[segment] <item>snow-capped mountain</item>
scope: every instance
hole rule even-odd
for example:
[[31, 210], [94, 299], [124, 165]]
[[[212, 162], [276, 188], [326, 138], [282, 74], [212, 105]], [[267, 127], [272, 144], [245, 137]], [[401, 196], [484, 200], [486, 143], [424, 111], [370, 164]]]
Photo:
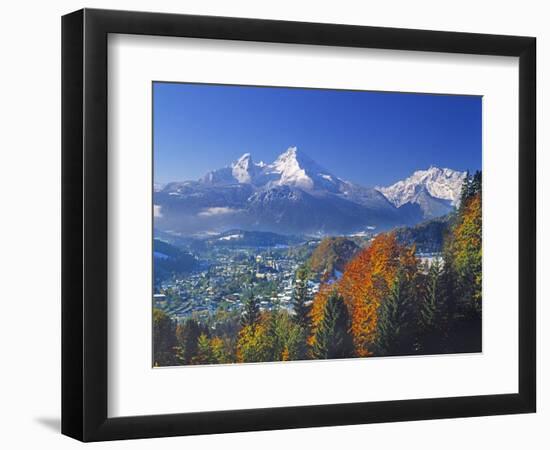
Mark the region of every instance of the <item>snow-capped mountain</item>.
[[[321, 166], [295, 147], [290, 147], [269, 164], [263, 162], [255, 163], [249, 153], [243, 155], [229, 166], [209, 172], [197, 181], [188, 181], [168, 183], [160, 190], [154, 192], [155, 212], [155, 227], [161, 231], [188, 234], [209, 231], [221, 232], [233, 229], [268, 231], [286, 234], [338, 234], [363, 231], [368, 228], [384, 229], [416, 223], [425, 217], [441, 215], [452, 209], [451, 202], [455, 200], [453, 187], [449, 188], [445, 183], [445, 176], [454, 184], [457, 172], [446, 170], [441, 177], [418, 175], [424, 172], [416, 172], [412, 177], [389, 188], [369, 188], [343, 180]], [[433, 193], [449, 197], [436, 198]], [[413, 185], [411, 195], [408, 185]]]
[[319, 190], [323, 190], [331, 192], [339, 192], [341, 186], [344, 181], [333, 175], [327, 170], [319, 165], [305, 154], [305, 153], [298, 151], [297, 147], [291, 147], [283, 153], [271, 164], [266, 165], [263, 169], [259, 182], [270, 182], [272, 185], [296, 187], [308, 191]]
[[233, 178], [240, 183], [249, 183], [260, 173], [262, 169], [265, 165], [264, 163], [255, 164], [252, 159], [250, 153], [245, 153], [231, 166]]
[[265, 163], [261, 162], [256, 164], [253, 161], [250, 153], [245, 153], [236, 161], [229, 166], [209, 172], [198, 181], [203, 183], [213, 185], [223, 185], [239, 183], [251, 183], [254, 179], [262, 170], [265, 166]]
[[440, 168], [431, 166], [428, 170], [421, 170], [414, 172], [411, 176], [392, 185], [387, 187], [377, 187], [376, 189], [380, 192], [396, 207], [400, 207], [406, 204], [418, 204], [422, 210], [425, 218], [437, 217], [448, 213], [458, 206], [463, 182], [466, 172], [461, 172], [446, 168]]
[[236, 161], [227, 167], [209, 172], [198, 181], [211, 185], [246, 184], [251, 184], [258, 187], [267, 186], [290, 186], [309, 191], [320, 189], [337, 193], [344, 182], [319, 165], [296, 147], [290, 147], [271, 164], [267, 164], [263, 162], [254, 163], [250, 153], [245, 153]]

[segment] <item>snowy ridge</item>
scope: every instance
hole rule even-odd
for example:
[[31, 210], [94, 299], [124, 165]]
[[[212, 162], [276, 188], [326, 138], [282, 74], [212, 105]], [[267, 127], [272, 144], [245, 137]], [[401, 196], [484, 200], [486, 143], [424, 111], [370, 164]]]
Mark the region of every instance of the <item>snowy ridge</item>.
[[304, 155], [300, 155], [300, 162], [298, 159], [298, 152], [296, 147], [290, 147], [287, 151], [282, 154], [271, 164], [265, 167], [264, 172], [267, 174], [277, 174], [280, 178], [274, 184], [279, 185], [283, 185], [299, 187], [308, 190], [313, 189], [314, 183], [312, 179], [308, 174], [311, 170], [311, 166], [316, 165], [309, 158], [305, 158]]
[[246, 153], [228, 166], [209, 172], [197, 181], [172, 182], [156, 189], [154, 193], [155, 211], [155, 225], [160, 231], [175, 230], [186, 235], [208, 232], [223, 232], [230, 230], [267, 231], [286, 234], [302, 234], [319, 235], [359, 233], [374, 229], [380, 230], [418, 223], [423, 219], [441, 216], [451, 212], [458, 203], [465, 173], [432, 167], [427, 170], [417, 171], [411, 176], [388, 187], [371, 188], [340, 179], [294, 146], [281, 153], [272, 163], [254, 162], [250, 153]]
[[263, 162], [254, 163], [250, 153], [245, 153], [228, 167], [219, 169], [209, 172], [198, 181], [202, 183], [212, 185], [245, 184], [251, 184], [258, 187], [269, 186], [288, 186], [310, 191], [319, 189], [334, 192], [340, 191], [344, 182], [319, 165], [296, 147], [289, 147], [286, 151], [278, 156], [270, 165]]
[[397, 207], [399, 207], [407, 203], [416, 203], [418, 195], [427, 193], [435, 199], [446, 200], [454, 207], [458, 206], [463, 182], [466, 172], [461, 172], [446, 168], [439, 168], [431, 166], [428, 170], [422, 170], [414, 172], [411, 176], [388, 187], [376, 187], [389, 201]]
[[254, 164], [251, 157], [250, 153], [245, 153], [231, 166], [232, 170], [232, 177], [240, 183], [250, 183], [255, 176], [259, 173], [261, 166]]

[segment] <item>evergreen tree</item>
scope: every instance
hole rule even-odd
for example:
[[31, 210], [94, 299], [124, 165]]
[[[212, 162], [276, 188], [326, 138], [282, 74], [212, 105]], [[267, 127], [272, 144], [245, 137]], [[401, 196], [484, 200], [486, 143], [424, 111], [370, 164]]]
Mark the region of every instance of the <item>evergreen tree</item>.
[[471, 186], [471, 196], [478, 194], [476, 193], [481, 193], [482, 189], [482, 174], [480, 170], [476, 171], [472, 179]]
[[302, 360], [307, 358], [307, 335], [302, 327], [296, 321], [294, 316], [291, 317], [285, 310], [280, 311], [272, 311], [267, 322], [267, 328], [269, 347], [272, 354], [271, 360], [275, 361], [282, 360]]
[[153, 311], [153, 366], [167, 366], [176, 364], [176, 352], [175, 348], [177, 344], [175, 332], [175, 322], [164, 312], [155, 308]]
[[334, 290], [326, 301], [322, 319], [316, 330], [312, 352], [315, 359], [323, 359], [346, 358], [353, 356], [353, 340], [349, 330], [350, 328], [350, 318], [342, 296]]
[[260, 310], [258, 301], [254, 297], [253, 295], [249, 295], [248, 299], [246, 301], [245, 305], [244, 310], [241, 317], [241, 326], [244, 327], [249, 326], [254, 327], [258, 321], [260, 317]]
[[197, 353], [192, 362], [195, 364], [213, 364], [217, 362], [214, 355], [209, 338], [206, 334], [202, 333], [198, 338], [197, 347]]
[[419, 348], [422, 353], [438, 353], [442, 351], [445, 344], [446, 331], [448, 327], [447, 314], [446, 306], [442, 288], [443, 274], [443, 270], [439, 259], [435, 259], [429, 269], [426, 278], [423, 294], [420, 300], [419, 313]]
[[292, 304], [294, 311], [294, 321], [301, 326], [307, 333], [310, 326], [310, 306], [308, 303], [310, 299], [308, 295], [308, 290], [307, 286], [308, 280], [308, 272], [305, 267], [301, 267], [296, 273], [294, 294]]
[[189, 319], [183, 324], [178, 326], [176, 333], [180, 348], [179, 357], [181, 364], [191, 364], [193, 358], [197, 355], [198, 347], [198, 341], [201, 331], [199, 324], [193, 319]]
[[414, 312], [412, 306], [412, 298], [410, 286], [406, 279], [405, 274], [401, 268], [399, 268], [394, 282], [387, 297], [380, 303], [377, 326], [377, 350], [382, 356], [408, 354], [412, 353], [414, 340], [412, 330], [412, 325], [414, 322]]
[[469, 172], [467, 171], [462, 184], [460, 202], [460, 207], [462, 208], [466, 201], [471, 195], [471, 178]]

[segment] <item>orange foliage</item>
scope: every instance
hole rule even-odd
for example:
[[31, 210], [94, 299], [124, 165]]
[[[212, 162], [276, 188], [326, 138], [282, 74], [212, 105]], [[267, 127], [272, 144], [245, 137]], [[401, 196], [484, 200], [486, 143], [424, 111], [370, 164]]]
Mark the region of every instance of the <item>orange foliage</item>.
[[288, 347], [285, 347], [282, 353], [281, 357], [281, 361], [289, 361], [290, 359], [290, 353]]
[[384, 233], [375, 237], [369, 246], [360, 251], [346, 266], [341, 279], [338, 283], [322, 285], [314, 299], [311, 311], [312, 334], [309, 338], [308, 345], [314, 345], [316, 328], [322, 319], [326, 302], [331, 292], [335, 289], [343, 296], [351, 318], [351, 333], [353, 338], [356, 355], [361, 357], [372, 355], [372, 345], [376, 338], [376, 334], [378, 315], [378, 308], [381, 302], [387, 296], [394, 281], [399, 267], [403, 270], [407, 279], [411, 282], [418, 272], [418, 261], [415, 255], [415, 248], [402, 245], [398, 243], [394, 233]]
[[315, 337], [317, 329], [323, 318], [326, 303], [330, 295], [334, 289], [337, 289], [336, 285], [322, 284], [319, 291], [313, 300], [312, 306], [310, 311], [311, 325], [311, 334], [308, 338], [308, 345], [313, 346], [315, 342]]
[[375, 340], [379, 306], [381, 301], [387, 296], [396, 276], [398, 268], [402, 267], [408, 277], [416, 276], [418, 262], [414, 254], [414, 247], [407, 247], [399, 244], [393, 233], [381, 234], [374, 238], [370, 245], [357, 254], [346, 266], [341, 280], [336, 284], [320, 290], [313, 303], [312, 316], [312, 321], [314, 325], [320, 321], [325, 302], [329, 294], [335, 287], [344, 298], [351, 317], [351, 331], [357, 356], [368, 356], [372, 354], [372, 345]]

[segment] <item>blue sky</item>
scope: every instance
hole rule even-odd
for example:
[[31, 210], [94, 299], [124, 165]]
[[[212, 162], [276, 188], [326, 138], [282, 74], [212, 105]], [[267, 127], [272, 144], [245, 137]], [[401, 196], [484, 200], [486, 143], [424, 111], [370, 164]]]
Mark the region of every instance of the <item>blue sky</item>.
[[459, 170], [481, 169], [481, 97], [335, 90], [255, 87], [190, 84], [155, 82], [153, 86], [153, 115], [155, 182], [194, 180], [211, 170], [227, 166], [244, 153], [251, 153], [254, 161], [271, 162], [290, 146], [295, 146], [337, 176], [366, 186], [387, 185], [406, 177], [416, 170], [425, 169], [432, 165]]

